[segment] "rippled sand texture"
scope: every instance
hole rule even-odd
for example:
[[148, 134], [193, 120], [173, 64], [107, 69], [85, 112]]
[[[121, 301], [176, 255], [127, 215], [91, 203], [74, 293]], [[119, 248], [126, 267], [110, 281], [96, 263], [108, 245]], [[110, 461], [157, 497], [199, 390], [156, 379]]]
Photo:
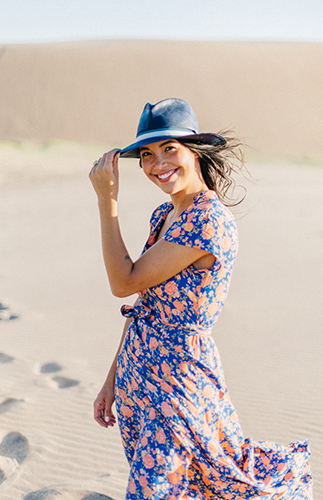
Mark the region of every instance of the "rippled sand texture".
[[[92, 500], [123, 499], [128, 471], [117, 428], [107, 430], [98, 426], [92, 418], [92, 402], [102, 383], [119, 341], [123, 320], [119, 312], [120, 305], [135, 299], [120, 300], [112, 297], [105, 276], [101, 255], [98, 216], [95, 195], [86, 176], [97, 151], [74, 146], [51, 146], [45, 156], [42, 150], [0, 148], [0, 165], [6, 160], [11, 175], [0, 185], [0, 210], [2, 214], [0, 248], [1, 303], [16, 316], [12, 319], [4, 318], [0, 321], [1, 350], [0, 355], [0, 496], [2, 500]], [[316, 497], [323, 496], [322, 375], [322, 277], [321, 254], [323, 233], [321, 193], [323, 169], [308, 165], [249, 165], [254, 181], [245, 183], [249, 192], [247, 200], [234, 210], [239, 225], [240, 249], [228, 301], [213, 333], [222, 356], [227, 382], [246, 436], [285, 443], [299, 439], [310, 438]], [[148, 233], [148, 222], [151, 210], [165, 198], [145, 177], [135, 161], [123, 160], [121, 166], [120, 218], [124, 236], [133, 258], [138, 255]], [[23, 157], [28, 158], [28, 173], [19, 181]]]

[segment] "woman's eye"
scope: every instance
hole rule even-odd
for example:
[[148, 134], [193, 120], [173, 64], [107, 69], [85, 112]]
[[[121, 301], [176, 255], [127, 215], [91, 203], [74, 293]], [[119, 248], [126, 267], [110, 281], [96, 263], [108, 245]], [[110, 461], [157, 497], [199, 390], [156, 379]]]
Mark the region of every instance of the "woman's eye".
[[165, 151], [168, 151], [174, 149], [174, 146], [167, 146], [165, 149]]
[[143, 152], [141, 154], [142, 159], [144, 157], [145, 157], [149, 156], [151, 153], [147, 151]]

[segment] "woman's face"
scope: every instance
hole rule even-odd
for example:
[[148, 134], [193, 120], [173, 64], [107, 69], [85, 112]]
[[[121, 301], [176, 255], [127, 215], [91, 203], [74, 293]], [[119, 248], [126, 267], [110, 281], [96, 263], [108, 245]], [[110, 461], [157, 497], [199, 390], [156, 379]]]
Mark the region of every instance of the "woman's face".
[[176, 194], [182, 191], [189, 193], [201, 190], [201, 182], [204, 184], [197, 155], [174, 139], [167, 140], [158, 142], [147, 145], [140, 148], [141, 164], [146, 176], [166, 193], [171, 195]]

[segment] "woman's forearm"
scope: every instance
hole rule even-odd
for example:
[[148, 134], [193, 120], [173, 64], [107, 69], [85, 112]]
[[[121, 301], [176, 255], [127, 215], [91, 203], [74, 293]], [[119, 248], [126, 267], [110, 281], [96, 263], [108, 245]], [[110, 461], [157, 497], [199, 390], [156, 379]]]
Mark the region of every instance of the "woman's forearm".
[[130, 257], [122, 237], [118, 220], [117, 207], [117, 203], [115, 199], [99, 200], [99, 206], [101, 226], [101, 234], [103, 257], [111, 289], [113, 294], [119, 296], [127, 295], [125, 288], [130, 277], [133, 267], [133, 262]]
[[118, 221], [117, 204], [119, 179], [118, 168], [118, 150], [114, 149], [109, 152], [104, 154], [99, 160], [95, 162], [89, 176], [98, 197], [98, 204], [100, 213], [101, 225], [101, 232], [104, 261], [113, 295], [122, 296], [131, 295], [131, 293], [124, 293], [127, 288], [127, 280], [131, 273], [133, 265], [122, 238]]

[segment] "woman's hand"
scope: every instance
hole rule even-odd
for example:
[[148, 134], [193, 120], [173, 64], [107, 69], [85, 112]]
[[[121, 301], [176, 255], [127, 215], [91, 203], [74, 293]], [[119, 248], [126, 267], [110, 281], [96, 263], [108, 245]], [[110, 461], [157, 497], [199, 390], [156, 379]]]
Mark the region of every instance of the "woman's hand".
[[94, 403], [94, 417], [97, 422], [102, 426], [106, 428], [110, 426], [113, 427], [116, 422], [116, 418], [112, 411], [112, 406], [114, 402], [115, 398], [114, 391], [114, 384], [107, 382], [105, 382]]
[[112, 199], [116, 201], [118, 193], [119, 186], [118, 163], [119, 153], [120, 149], [114, 149], [104, 154], [98, 161], [94, 163], [89, 175], [90, 179], [98, 197], [99, 202]]

